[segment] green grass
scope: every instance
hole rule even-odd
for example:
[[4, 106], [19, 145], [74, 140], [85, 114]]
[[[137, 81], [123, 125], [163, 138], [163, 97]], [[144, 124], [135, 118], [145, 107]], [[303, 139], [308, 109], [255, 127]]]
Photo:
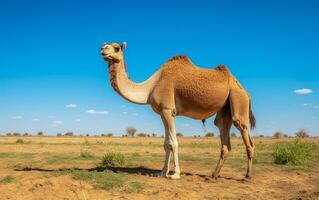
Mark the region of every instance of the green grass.
[[130, 193], [131, 192], [142, 192], [144, 189], [144, 185], [142, 183], [135, 181], [134, 181], [130, 183], [130, 188], [128, 189]]
[[12, 176], [7, 176], [3, 177], [0, 181], [1, 184], [6, 184], [14, 182], [16, 178]]
[[95, 188], [101, 189], [105, 189], [118, 188], [123, 187], [125, 182], [126, 178], [127, 177], [122, 174], [120, 174], [114, 173], [110, 171], [106, 171], [100, 172], [94, 171], [74, 170], [73, 172], [72, 170], [73, 177], [74, 179], [79, 180], [83, 180], [92, 182]]
[[21, 144], [25, 143], [23, 139], [17, 139], [15, 143], [20, 144]]
[[310, 142], [303, 142], [299, 140], [296, 140], [292, 142], [284, 142], [276, 143], [272, 154], [273, 158], [275, 164], [284, 165], [302, 165], [313, 158], [313, 156], [318, 149], [318, 145]]
[[82, 151], [81, 153], [80, 151], [80, 158], [87, 159], [95, 158], [95, 155], [86, 151]]
[[0, 158], [27, 158], [29, 159], [35, 157], [33, 156], [37, 154], [33, 153], [27, 153], [11, 152], [1, 152], [0, 154]]
[[122, 153], [118, 152], [110, 152], [108, 153], [102, 157], [101, 161], [99, 165], [99, 167], [106, 167], [104, 168], [110, 167], [123, 166], [127, 163], [127, 159], [126, 158]]

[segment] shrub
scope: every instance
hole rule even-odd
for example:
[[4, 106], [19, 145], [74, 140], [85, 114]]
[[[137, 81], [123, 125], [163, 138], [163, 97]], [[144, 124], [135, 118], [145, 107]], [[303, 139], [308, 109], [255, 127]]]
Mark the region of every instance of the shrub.
[[302, 138], [309, 137], [309, 135], [307, 131], [308, 130], [302, 129], [301, 129], [297, 132], [296, 133], [296, 137]]
[[61, 133], [57, 133], [57, 136], [60, 137], [63, 135]]
[[273, 137], [276, 139], [282, 138], [283, 137], [283, 133], [278, 131], [274, 133]]
[[80, 155], [81, 158], [94, 158], [94, 155], [86, 151], [85, 152], [81, 152]]
[[179, 137], [183, 137], [184, 136], [183, 133], [179, 132], [175, 134], [177, 135], [175, 136]]
[[157, 137], [157, 134], [156, 133], [152, 133], [152, 137]]
[[100, 165], [100, 167], [110, 167], [121, 166], [125, 165], [126, 161], [125, 157], [122, 153], [118, 152], [110, 152], [108, 153], [102, 157]]
[[72, 132], [67, 132], [63, 135], [68, 136], [74, 136], [74, 133]]
[[133, 127], [128, 127], [127, 129], [126, 127], [126, 132], [128, 136], [134, 137], [136, 132], [137, 132], [137, 129]]
[[145, 133], [140, 133], [136, 136], [143, 137], [150, 137], [150, 135]]
[[10, 133], [6, 133], [6, 136], [12, 136], [12, 134]]
[[44, 136], [44, 133], [41, 131], [37, 133], [37, 136]]
[[208, 134], [207, 132], [205, 136], [208, 137], [214, 137], [214, 133], [212, 132], [208, 132]]
[[314, 143], [306, 142], [302, 142], [298, 140], [291, 142], [283, 142], [275, 144], [275, 146], [274, 150], [272, 154], [274, 161], [275, 164], [285, 165], [287, 164], [296, 165], [300, 165], [311, 159], [315, 149], [316, 149], [316, 145]]
[[24, 140], [22, 139], [17, 139], [16, 142], [18, 144], [23, 144], [24, 142]]
[[236, 133], [232, 132], [231, 135], [231, 137], [237, 137]]
[[29, 136], [29, 134], [28, 133], [24, 133], [23, 136]]
[[21, 134], [16, 132], [12, 134], [14, 135], [12, 136], [21, 136]]
[[3, 177], [0, 181], [0, 183], [2, 183], [6, 184], [11, 183], [15, 180], [15, 177], [11, 176], [7, 176]]
[[105, 136], [109, 137], [113, 137], [113, 133], [109, 133]]
[[262, 134], [258, 136], [261, 138], [262, 138], [266, 137]]

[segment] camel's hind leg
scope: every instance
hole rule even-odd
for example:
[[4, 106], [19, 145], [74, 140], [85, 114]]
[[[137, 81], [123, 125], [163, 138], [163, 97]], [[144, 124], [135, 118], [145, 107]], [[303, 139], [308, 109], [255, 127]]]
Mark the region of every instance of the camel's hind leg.
[[254, 151], [254, 144], [250, 135], [249, 130], [249, 118], [250, 102], [250, 98], [247, 93], [243, 89], [239, 88], [235, 88], [237, 89], [232, 89], [230, 93], [230, 103], [232, 118], [233, 123], [240, 132], [242, 136], [246, 149], [248, 160], [246, 177], [249, 178], [251, 177], [252, 166], [252, 162]]
[[220, 157], [217, 165], [212, 175], [214, 178], [218, 178], [219, 176], [220, 171], [226, 159], [227, 155], [231, 149], [230, 138], [230, 128], [232, 124], [232, 122], [230, 112], [230, 108], [228, 102], [223, 108], [221, 111], [219, 111], [214, 122], [217, 127], [218, 127], [220, 131], [221, 147]]

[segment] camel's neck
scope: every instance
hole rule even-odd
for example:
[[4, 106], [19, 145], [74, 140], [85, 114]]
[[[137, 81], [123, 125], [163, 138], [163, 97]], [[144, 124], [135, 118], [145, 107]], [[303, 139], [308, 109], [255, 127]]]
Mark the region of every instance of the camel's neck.
[[124, 60], [122, 60], [118, 63], [110, 63], [109, 66], [109, 72], [111, 84], [115, 91], [119, 93], [122, 97], [129, 101], [133, 103], [140, 104], [146, 104], [148, 103], [148, 99], [151, 92], [159, 77], [159, 73], [157, 72], [154, 74], [147, 80], [141, 83], [134, 83], [128, 76], [125, 65]]

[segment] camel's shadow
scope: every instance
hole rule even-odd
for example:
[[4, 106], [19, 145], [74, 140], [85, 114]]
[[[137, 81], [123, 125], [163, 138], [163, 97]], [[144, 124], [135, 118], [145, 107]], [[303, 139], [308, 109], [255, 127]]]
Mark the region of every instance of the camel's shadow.
[[[141, 175], [146, 176], [157, 177], [159, 173], [160, 174], [161, 170], [148, 168], [146, 167], [104, 167], [96, 166], [98, 167], [90, 168], [68, 168], [48, 169], [35, 167], [31, 167], [17, 168], [13, 170], [18, 171], [29, 171], [50, 172], [66, 172], [74, 170], [78, 170], [91, 172], [95, 171], [96, 172], [103, 172], [108, 170], [113, 172], [116, 173], [123, 173]], [[183, 172], [182, 175], [187, 177], [192, 176], [200, 177], [202, 179], [207, 182], [218, 182], [218, 181], [210, 176], [201, 174], [195, 174], [188, 172]], [[223, 177], [219, 177], [219, 180], [232, 180], [242, 182], [249, 182], [247, 179], [243, 178]], [[170, 171], [170, 174], [173, 174], [173, 171]]]

